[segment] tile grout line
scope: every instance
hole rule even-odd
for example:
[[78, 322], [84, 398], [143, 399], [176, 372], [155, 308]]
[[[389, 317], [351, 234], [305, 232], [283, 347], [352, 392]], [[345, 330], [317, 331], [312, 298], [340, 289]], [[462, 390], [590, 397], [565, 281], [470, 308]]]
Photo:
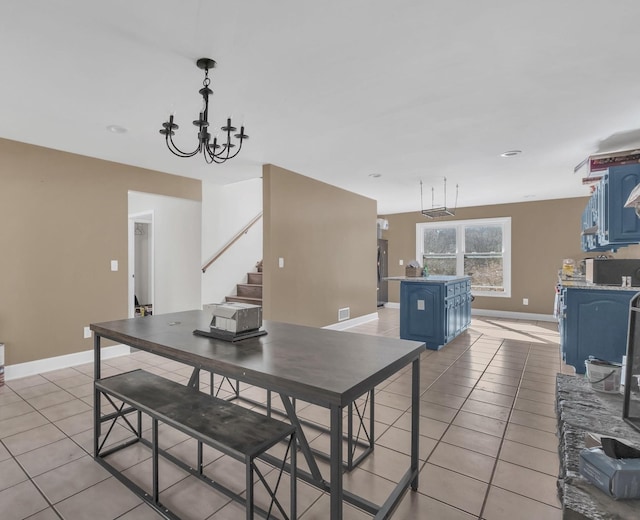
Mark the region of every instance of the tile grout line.
[[524, 375], [527, 360], [529, 359], [531, 347], [530, 344], [527, 350], [527, 356], [519, 379], [519, 383], [506, 421], [506, 425], [500, 438], [500, 441], [487, 487], [479, 515], [477, 519], [482, 520], [486, 507], [493, 480], [497, 469], [497, 466], [500, 460], [500, 456], [504, 442], [507, 429], [509, 425], [517, 399]]
[[[69, 440], [77, 446], [88, 456], [94, 459], [93, 455], [89, 452], [74, 439], [70, 436], [58, 426], [55, 422], [51, 420], [42, 413], [41, 410], [37, 409], [26, 399], [19, 394], [18, 391], [11, 389], [17, 395], [32, 408], [37, 413], [45, 419], [47, 423], [37, 427], [29, 429], [31, 430], [49, 424], [51, 425], [63, 434], [63, 438], [43, 445], [28, 451], [24, 453], [26, 453], [45, 447], [65, 439]], [[46, 495], [40, 488], [34, 479], [36, 477], [31, 477], [30, 475], [23, 466], [11, 452], [0, 438], [0, 442], [18, 465], [28, 479], [34, 486], [44, 499], [49, 506], [60, 519], [64, 520], [64, 518], [60, 513], [54, 504], [50, 501]], [[68, 461], [64, 463], [49, 469], [45, 472], [43, 474], [54, 470], [64, 466], [73, 462], [79, 459], [75, 459], [72, 461]], [[55, 383], [55, 381], [48, 379], [44, 376], [40, 376], [57, 387], [72, 395], [72, 394]], [[65, 498], [65, 500], [98, 484], [106, 479], [101, 481], [75, 493]], [[74, 400], [82, 401], [83, 400], [73, 395]], [[72, 417], [80, 414], [75, 414], [68, 417]], [[26, 433], [24, 432], [18, 432], [15, 434]], [[81, 373], [80, 370], [76, 372]], [[50, 406], [56, 406], [55, 404]], [[36, 512], [35, 514], [40, 513]]]
[[[464, 405], [469, 398], [468, 396], [467, 396], [452, 418], [448, 423], [446, 428], [432, 449], [426, 457], [419, 471], [422, 471], [428, 462], [430, 457], [437, 448], [441, 442], [445, 443], [442, 439], [446, 434], [458, 415]], [[457, 356], [441, 374], [420, 394], [420, 398], [439, 380], [443, 377], [448, 370], [465, 354], [470, 351], [472, 347], [484, 334], [480, 334], [461, 354]], [[432, 497], [425, 493], [425, 495], [432, 499], [447, 505], [448, 506], [466, 513], [473, 514], [458, 507], [433, 497]], [[502, 346], [502, 341], [499, 347], [491, 357], [491, 361], [486, 365], [488, 366]], [[469, 394], [475, 389], [480, 379], [479, 377]], [[453, 472], [470, 478], [475, 478], [453, 471], [455, 470], [448, 470]], [[411, 409], [410, 405], [403, 413], [407, 413]], [[485, 495], [485, 500], [490, 486], [488, 484], [487, 492]], [[483, 376], [486, 371], [486, 366], [482, 372]], [[391, 426], [400, 419], [398, 418]], [[497, 464], [497, 457], [494, 465]], [[478, 516], [478, 520], [482, 517]]]
[[[516, 394], [513, 399], [513, 402], [510, 408], [509, 416], [505, 421], [505, 429], [500, 437], [494, 436], [500, 439], [500, 443], [497, 454], [495, 458], [490, 480], [487, 484], [487, 488], [480, 513], [477, 519], [481, 519], [483, 514], [488, 496], [490, 490], [497, 465], [499, 461], [499, 457], [504, 441], [507, 428], [514, 409], [522, 381], [524, 378], [524, 374], [526, 367], [526, 363], [530, 356], [531, 347], [531, 343], [528, 341], [527, 355], [519, 378], [519, 382], [517, 387]], [[498, 353], [504, 348], [504, 343], [505, 339], [503, 339], [500, 344], [500, 345], [492, 355], [490, 360], [480, 376], [472, 388], [471, 392], [469, 394], [458, 409], [440, 438], [437, 441], [434, 447], [426, 458], [422, 468], [428, 463], [430, 457], [437, 448], [440, 443], [449, 444], [441, 440], [446, 434], [455, 420], [464, 405], [470, 398], [471, 393], [475, 390], [477, 385], [480, 381], [481, 377], [485, 374], [488, 367], [495, 358]], [[482, 334], [471, 343], [468, 348], [463, 351], [428, 387], [420, 394], [420, 398], [441, 378], [445, 375], [448, 370], [466, 353], [470, 351], [473, 346], [484, 334]], [[542, 502], [531, 497], [524, 497], [552, 507], [554, 507], [549, 504]], [[455, 470], [449, 470], [467, 477], [474, 478], [454, 471]], [[404, 413], [409, 411], [410, 407], [408, 407]], [[450, 504], [446, 504], [451, 507], [457, 507]], [[509, 491], [515, 494], [519, 494], [511, 491]], [[473, 413], [472, 411], [467, 413]], [[473, 415], [479, 415], [478, 413]], [[480, 482], [484, 482], [478, 479]]]
[[[501, 438], [497, 454], [488, 485], [478, 520], [482, 520], [485, 511], [488, 498], [497, 467], [505, 440], [506, 431], [509, 425], [521, 387], [528, 361], [531, 355], [531, 343], [527, 351], [527, 355], [520, 379], [520, 380], [509, 415], [506, 422], [507, 424]], [[551, 507], [555, 507], [550, 504], [509, 490], [504, 490]], [[494, 486], [500, 489], [504, 489], [499, 486]]]
[[[1, 438], [0, 443], [3, 447], [11, 456], [15, 463], [16, 463], [27, 478], [30, 483], [32, 484], [48, 505], [61, 520], [65, 520], [55, 507], [31, 476], [29, 474], [24, 467], [11, 452], [5, 444]], [[45, 510], [46, 508], [43, 509], [34, 513], [34, 515], [39, 513]], [[15, 484], [11, 488], [21, 483], [27, 481], [22, 481], [22, 482]]]
[[[469, 394], [464, 400], [461, 405], [456, 412], [456, 413], [452, 418], [444, 432], [434, 447], [429, 456], [425, 462], [425, 466], [427, 464], [429, 459], [440, 443], [443, 442], [444, 444], [448, 444], [441, 440], [446, 434], [457, 417], [462, 410], [462, 408], [469, 399], [469, 395], [475, 390], [479, 382], [482, 377], [486, 372], [486, 370], [490, 364], [495, 358], [498, 353], [502, 347], [504, 339], [491, 357], [491, 360], [487, 364], [486, 368], [482, 371], [482, 375], [478, 379], [472, 388], [471, 392]], [[490, 481], [487, 485], [487, 490], [481, 507], [480, 514], [476, 517], [480, 520], [482, 518], [482, 514], [484, 509], [484, 506], [491, 486]], [[492, 471], [492, 477], [496, 467], [497, 463], [501, 447], [501, 444], [499, 448], [494, 461], [494, 467]], [[463, 354], [469, 351], [479, 338], [477, 338], [469, 347]], [[452, 367], [455, 361], [443, 372], [442, 376]], [[474, 478], [467, 475], [463, 475], [470, 478]], [[461, 355], [455, 360], [457, 361]], [[508, 421], [505, 421], [507, 425], [508, 425]], [[505, 426], [505, 432], [506, 430], [506, 424]], [[482, 482], [484, 482], [480, 480], [476, 479]], [[472, 514], [467, 511], [467, 513]], [[456, 472], [454, 470], [450, 470]], [[514, 402], [515, 404], [515, 397]], [[504, 437], [504, 430], [503, 435]]]

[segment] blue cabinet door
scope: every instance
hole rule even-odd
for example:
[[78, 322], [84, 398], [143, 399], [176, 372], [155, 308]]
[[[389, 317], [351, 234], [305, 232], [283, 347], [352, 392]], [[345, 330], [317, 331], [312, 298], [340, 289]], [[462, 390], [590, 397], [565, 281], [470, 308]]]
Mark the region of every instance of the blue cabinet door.
[[471, 317], [471, 303], [470, 280], [458, 280], [449, 282], [402, 282], [400, 292], [400, 338], [423, 341], [429, 349], [438, 350], [452, 340], [469, 326]]
[[561, 322], [561, 336], [563, 356], [566, 362], [576, 368], [576, 372], [581, 374], [585, 372], [584, 362], [590, 356], [614, 362], [621, 362], [622, 358], [626, 351], [626, 344], [628, 324], [629, 306], [630, 300], [637, 292], [627, 291], [576, 289], [568, 288], [564, 295], [565, 317]]
[[607, 220], [605, 229], [608, 233], [607, 239], [609, 244], [632, 243], [640, 241], [640, 219], [636, 216], [634, 208], [624, 208], [624, 204], [634, 187], [640, 183], [640, 165], [626, 165], [610, 169], [610, 173], [603, 180], [603, 186], [608, 192], [608, 205], [605, 214]]
[[[581, 240], [581, 246], [584, 251], [601, 251], [612, 250], [635, 243], [640, 243], [640, 219], [636, 216], [634, 208], [624, 208], [624, 204], [634, 187], [640, 183], [640, 164], [633, 164], [614, 167], [610, 168], [597, 185], [582, 215], [581, 222], [583, 233]], [[586, 230], [595, 230], [595, 234], [591, 233], [585, 233]]]
[[401, 316], [400, 325], [401, 338], [423, 341], [431, 348], [437, 348], [445, 343], [444, 332], [444, 322], [445, 308], [443, 294], [444, 285], [431, 285], [411, 282], [401, 284]]

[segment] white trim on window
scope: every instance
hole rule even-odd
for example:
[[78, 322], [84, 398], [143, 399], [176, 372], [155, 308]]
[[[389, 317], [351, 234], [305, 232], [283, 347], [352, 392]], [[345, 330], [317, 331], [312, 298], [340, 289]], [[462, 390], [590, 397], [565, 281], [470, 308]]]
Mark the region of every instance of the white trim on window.
[[500, 297], [511, 297], [511, 217], [479, 219], [416, 223], [416, 259], [422, 263], [424, 253], [423, 248], [424, 244], [423, 235], [423, 229], [436, 228], [440, 229], [447, 228], [456, 230], [456, 271], [457, 275], [464, 275], [464, 230], [466, 226], [498, 225], [502, 227], [503, 233], [503, 249], [502, 253], [503, 265], [503, 282], [504, 290], [499, 292], [495, 291], [480, 291], [476, 289], [472, 290], [473, 294], [477, 296]]

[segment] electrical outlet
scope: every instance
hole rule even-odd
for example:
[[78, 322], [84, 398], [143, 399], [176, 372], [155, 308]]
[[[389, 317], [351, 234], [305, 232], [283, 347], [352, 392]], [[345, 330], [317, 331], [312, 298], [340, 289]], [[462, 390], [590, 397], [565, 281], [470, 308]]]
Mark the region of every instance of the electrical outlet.
[[528, 305], [529, 303], [529, 302], [528, 298], [523, 298], [523, 305]]
[[92, 336], [92, 332], [89, 326], [85, 326], [83, 329], [84, 338], [91, 338]]
[[404, 262], [403, 263], [403, 259], [400, 259], [399, 261], [399, 265], [402, 266], [403, 266]]

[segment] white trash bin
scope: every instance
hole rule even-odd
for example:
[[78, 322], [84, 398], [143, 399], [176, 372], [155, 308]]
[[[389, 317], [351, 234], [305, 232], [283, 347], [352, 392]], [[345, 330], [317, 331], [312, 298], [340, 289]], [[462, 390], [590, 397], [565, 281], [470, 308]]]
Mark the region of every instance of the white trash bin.
[[620, 390], [622, 365], [620, 364], [597, 359], [591, 357], [585, 361], [586, 373], [585, 375], [592, 388], [597, 391], [607, 393], [618, 393]]

